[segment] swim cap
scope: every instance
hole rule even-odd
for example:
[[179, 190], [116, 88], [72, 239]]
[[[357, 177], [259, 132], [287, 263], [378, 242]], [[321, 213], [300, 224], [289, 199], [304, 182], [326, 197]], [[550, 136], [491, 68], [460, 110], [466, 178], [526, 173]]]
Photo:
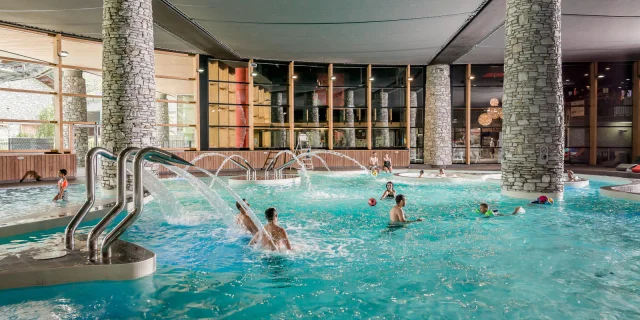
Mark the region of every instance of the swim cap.
[[539, 197], [538, 200], [541, 203], [545, 203], [550, 199], [546, 196], [543, 195]]
[[371, 206], [375, 206], [377, 203], [377, 202], [375, 198], [371, 198], [368, 200], [368, 204]]

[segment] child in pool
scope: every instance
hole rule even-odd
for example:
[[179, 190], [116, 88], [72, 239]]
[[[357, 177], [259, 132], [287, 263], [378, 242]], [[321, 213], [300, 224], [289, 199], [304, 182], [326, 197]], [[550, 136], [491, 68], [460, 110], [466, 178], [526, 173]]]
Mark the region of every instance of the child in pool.
[[551, 198], [544, 195], [542, 195], [535, 200], [530, 203], [533, 204], [553, 204], [554, 202], [555, 201]]
[[[499, 211], [497, 210], [490, 210], [488, 204], [484, 203], [481, 203], [478, 210], [477, 210], [480, 214], [484, 215], [484, 218], [488, 218], [492, 216], [506, 216], [497, 212]], [[515, 215], [519, 213], [524, 213], [524, 209], [520, 206], [517, 206], [511, 215]]]
[[396, 195], [396, 191], [392, 182], [390, 180], [386, 185], [386, 189], [380, 199], [382, 200], [386, 198], [390, 199], [394, 199]]
[[67, 169], [60, 169], [59, 171], [59, 175], [60, 179], [57, 184], [58, 188], [58, 192], [56, 196], [53, 199], [54, 202], [59, 200], [68, 201], [68, 192], [67, 194], [68, 181], [66, 177], [67, 173]]

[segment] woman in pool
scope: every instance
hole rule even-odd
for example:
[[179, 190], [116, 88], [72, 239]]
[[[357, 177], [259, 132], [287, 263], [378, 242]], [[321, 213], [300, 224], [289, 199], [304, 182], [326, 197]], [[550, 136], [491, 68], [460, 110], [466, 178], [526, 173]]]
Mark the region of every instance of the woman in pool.
[[396, 190], [394, 189], [394, 185], [390, 180], [386, 185], [386, 189], [383, 194], [381, 198], [380, 197], [381, 200], [386, 199], [394, 199], [396, 195]]
[[418, 178], [423, 178], [424, 174], [424, 170], [420, 170]]
[[571, 169], [567, 169], [567, 181], [574, 181], [578, 180], [578, 178]]
[[392, 173], [392, 166], [391, 159], [388, 153], [386, 153], [383, 159], [383, 168], [384, 172], [388, 173]]

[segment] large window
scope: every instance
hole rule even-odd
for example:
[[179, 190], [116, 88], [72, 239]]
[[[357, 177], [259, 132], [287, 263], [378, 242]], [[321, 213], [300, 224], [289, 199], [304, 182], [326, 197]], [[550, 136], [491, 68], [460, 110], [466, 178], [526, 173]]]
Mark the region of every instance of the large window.
[[423, 151], [424, 141], [423, 137], [424, 131], [424, 121], [425, 93], [424, 89], [426, 80], [424, 67], [410, 67], [410, 99], [409, 103], [411, 112], [409, 121], [410, 133], [410, 162], [415, 163], [422, 163], [424, 159], [424, 149]]
[[633, 63], [612, 63], [600, 62], [598, 65], [598, 110], [597, 121], [598, 125], [597, 132], [597, 163], [600, 164], [607, 161], [616, 159], [620, 162], [629, 163], [631, 159], [632, 133], [632, 89], [633, 67]]
[[333, 68], [333, 104], [334, 136], [333, 140], [335, 149], [344, 149], [367, 148], [367, 124], [366, 87], [367, 80], [366, 75], [366, 66], [343, 66], [335, 65]]
[[244, 149], [249, 147], [248, 88], [248, 62], [236, 61], [212, 60], [209, 63], [209, 106], [208, 110], [209, 126], [209, 148], [223, 148]]
[[294, 87], [294, 94], [295, 98], [294, 109], [295, 134], [296, 144], [298, 143], [300, 134], [306, 135], [309, 145], [313, 148], [328, 148], [328, 109], [327, 100], [329, 86], [328, 71], [328, 65], [314, 65], [300, 64], [296, 63], [294, 67], [294, 74], [296, 77]]
[[254, 115], [254, 148], [259, 149], [284, 149], [289, 148], [289, 138], [290, 134], [289, 125], [289, 64], [285, 63], [257, 62], [253, 75], [254, 86], [253, 93]]
[[406, 146], [406, 94], [407, 72], [406, 67], [373, 67], [371, 83], [372, 91], [372, 121], [373, 143], [373, 148], [384, 148], [395, 147], [400, 148]]
[[466, 151], [465, 145], [466, 129], [466, 116], [465, 93], [466, 65], [453, 65], [450, 70], [451, 78], [452, 110], [452, 159], [453, 163], [464, 163]]
[[565, 162], [570, 163], [589, 163], [590, 129], [589, 130], [590, 101], [590, 63], [581, 63], [579, 64], [564, 64], [562, 69], [563, 81], [564, 110], [565, 128]]

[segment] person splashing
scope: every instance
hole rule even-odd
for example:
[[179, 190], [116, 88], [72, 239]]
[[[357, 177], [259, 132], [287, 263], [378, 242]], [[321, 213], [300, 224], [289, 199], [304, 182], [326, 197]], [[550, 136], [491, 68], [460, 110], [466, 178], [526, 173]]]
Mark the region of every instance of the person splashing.
[[263, 229], [256, 233], [248, 245], [254, 245], [259, 243], [263, 248], [267, 248], [274, 251], [279, 251], [283, 246], [288, 250], [292, 250], [291, 244], [290, 244], [286, 230], [278, 225], [278, 217], [277, 210], [272, 207], [265, 210], [265, 217], [268, 222]]
[[[253, 235], [254, 235], [259, 231], [257, 226], [255, 224], [251, 219], [242, 205], [238, 202], [236, 202], [236, 206], [239, 211], [239, 213], [236, 217], [236, 224], [237, 224], [248, 231]], [[246, 199], [241, 200], [245, 203], [247, 207], [250, 206]]]
[[395, 191], [393, 182], [389, 181], [386, 185], [386, 189], [380, 199], [382, 200], [385, 199], [394, 199], [396, 195], [396, 189]]
[[[492, 216], [505, 216], [504, 214], [498, 213], [498, 210], [490, 210], [488, 204], [484, 203], [481, 203], [477, 212], [485, 216], [482, 217], [485, 218], [489, 218]], [[519, 213], [525, 213], [524, 209], [520, 206], [516, 207], [511, 215], [515, 215]]]
[[411, 223], [421, 221], [424, 219], [418, 218], [415, 220], [407, 220], [404, 212], [403, 208], [406, 204], [406, 196], [400, 194], [395, 197], [396, 202], [396, 206], [393, 207], [390, 212], [390, 225], [395, 225], [403, 223]]

